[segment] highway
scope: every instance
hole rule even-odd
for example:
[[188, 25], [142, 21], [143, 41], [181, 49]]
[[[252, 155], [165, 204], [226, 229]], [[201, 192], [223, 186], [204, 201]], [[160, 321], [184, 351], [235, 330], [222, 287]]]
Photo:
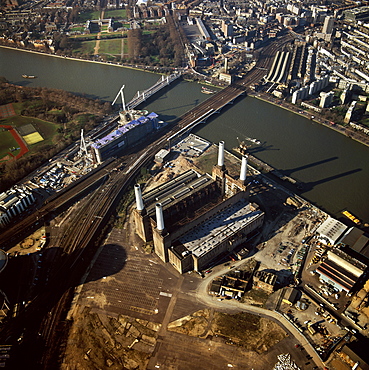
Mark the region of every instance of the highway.
[[[88, 201], [74, 217], [73, 221], [60, 240], [58, 257], [53, 261], [47, 284], [41, 288], [38, 294], [22, 309], [17, 317], [6, 322], [1, 329], [0, 338], [3, 344], [17, 344], [19, 353], [25, 356], [29, 355], [30, 367], [33, 362], [41, 368], [47, 369], [52, 368], [60, 353], [60, 348], [65, 338], [60, 333], [68, 334], [68, 327], [65, 318], [73, 298], [73, 292], [87, 268], [97, 249], [95, 241], [99, 241], [103, 232], [121, 197], [128, 188], [132, 186], [142, 166], [148, 163], [157, 151], [166, 145], [168, 139], [179, 132], [191, 128], [194, 122], [211, 110], [218, 111], [244, 93], [250, 85], [259, 81], [265, 74], [265, 68], [269, 68], [276, 52], [282, 44], [290, 41], [292, 37], [288, 35], [276, 42], [265, 47], [261, 52], [259, 61], [254, 69], [242, 79], [222, 90], [180, 117], [170, 132], [160, 132], [162, 136], [152, 143], [143, 143], [140, 148], [133, 148], [130, 154], [122, 158], [114, 160], [103, 166], [50, 199], [35, 213], [9, 228], [1, 234], [0, 247], [6, 249], [12, 246], [20, 237], [24, 237], [33, 230], [41, 219], [47, 219], [86, 191], [86, 188], [92, 188], [104, 182], [102, 189], [98, 189], [89, 197]], [[124, 164], [124, 170], [113, 170]], [[17, 342], [21, 335], [23, 339]]]

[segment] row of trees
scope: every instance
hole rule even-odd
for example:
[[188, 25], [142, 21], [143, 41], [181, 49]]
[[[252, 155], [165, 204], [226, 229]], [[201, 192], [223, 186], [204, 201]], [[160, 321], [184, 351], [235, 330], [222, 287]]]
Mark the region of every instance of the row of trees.
[[33, 117], [61, 124], [52, 140], [53, 145], [38, 145], [36, 150], [28, 153], [20, 159], [4, 162], [0, 164], [0, 191], [4, 191], [12, 186], [17, 182], [74, 141], [78, 139], [82, 128], [87, 131], [92, 129], [101, 118], [105, 114], [111, 113], [111, 105], [107, 102], [103, 102], [99, 100], [90, 99], [80, 95], [76, 95], [62, 90], [43, 88], [44, 87], [33, 88], [16, 86], [8, 83], [5, 79], [0, 77], [0, 105], [17, 102], [22, 104], [21, 116]]
[[149, 34], [144, 35], [142, 29], [133, 29], [128, 31], [128, 61], [148, 65], [155, 64], [153, 65], [172, 66], [177, 66], [175, 63], [175, 46], [173, 43], [168, 27], [164, 26], [159, 26]]

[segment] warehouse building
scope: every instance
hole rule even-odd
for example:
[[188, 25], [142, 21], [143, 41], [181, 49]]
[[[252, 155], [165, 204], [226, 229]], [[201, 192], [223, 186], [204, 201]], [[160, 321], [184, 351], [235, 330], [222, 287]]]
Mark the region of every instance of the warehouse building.
[[355, 257], [355, 253], [360, 260], [369, 260], [369, 237], [361, 230], [356, 227], [348, 227], [341, 222], [331, 217], [329, 217], [317, 228], [318, 240], [324, 244], [330, 246], [336, 246], [340, 248], [350, 248], [348, 249]]
[[5, 226], [10, 222], [12, 218], [22, 213], [35, 201], [35, 197], [30, 188], [23, 186], [15, 186], [4, 193], [0, 193], [0, 228]]
[[316, 232], [319, 236], [318, 239], [324, 244], [332, 246], [336, 244], [343, 235], [347, 228], [347, 226], [341, 222], [329, 216], [318, 228]]
[[224, 164], [224, 142], [219, 143], [218, 164], [213, 167], [212, 176], [205, 174], [201, 175], [194, 170], [190, 170], [157, 187], [142, 195], [140, 185], [135, 185], [136, 207], [133, 212], [137, 233], [144, 242], [153, 241], [155, 253], [165, 262], [171, 263], [178, 272], [182, 273], [193, 270], [200, 271], [204, 269], [221, 255], [229, 253], [247, 239], [247, 235], [263, 225], [264, 214], [256, 205], [248, 203], [248, 195], [246, 179], [247, 167], [247, 157], [243, 157], [239, 178], [233, 178], [228, 174]]
[[315, 270], [320, 276], [320, 280], [324, 281], [328, 284], [336, 288], [340, 291], [350, 292], [363, 274], [367, 267], [367, 265], [352, 257], [343, 251], [337, 248], [333, 250], [328, 251], [326, 260]]
[[92, 154], [95, 162], [99, 164], [105, 160], [117, 154], [118, 151], [130, 146], [141, 140], [152, 133], [161, 128], [160, 122], [156, 113], [153, 112], [145, 116], [140, 117], [122, 125], [112, 132], [104, 137], [95, 141], [91, 146]]
[[365, 235], [364, 231], [359, 229], [355, 227], [352, 227], [347, 229], [347, 230], [344, 234], [340, 239], [338, 243], [340, 246], [347, 247], [369, 260], [369, 236]]

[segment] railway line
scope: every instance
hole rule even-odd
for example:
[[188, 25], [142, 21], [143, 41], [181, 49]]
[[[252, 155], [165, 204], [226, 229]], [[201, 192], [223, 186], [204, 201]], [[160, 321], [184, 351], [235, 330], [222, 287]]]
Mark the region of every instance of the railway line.
[[[226, 105], [232, 102], [246, 91], [249, 85], [258, 81], [264, 73], [262, 69], [254, 69], [249, 75], [217, 93], [179, 118], [174, 127], [166, 132], [146, 149], [134, 148], [128, 158], [113, 160], [104, 167], [99, 169], [72, 187], [51, 198], [34, 214], [29, 216], [5, 232], [1, 236], [0, 247], [5, 249], [15, 242], [14, 235], [24, 236], [40, 219], [46, 219], [51, 213], [55, 213], [89, 188], [98, 183], [103, 184], [103, 189], [96, 189], [90, 195], [88, 201], [80, 207], [64, 232], [63, 237], [58, 240], [59, 253], [55, 255], [55, 260], [49, 261], [52, 265], [47, 283], [40, 289], [38, 294], [20, 311], [17, 317], [6, 322], [1, 329], [0, 336], [1, 343], [16, 344], [17, 361], [22, 365], [33, 363], [39, 368], [47, 369], [55, 367], [55, 363], [60, 359], [60, 350], [65, 339], [62, 334], [67, 335], [68, 329], [68, 324], [65, 319], [72, 300], [75, 286], [79, 284], [80, 280], [97, 250], [96, 243], [110, 216], [114, 211], [122, 195], [137, 176], [142, 166], [148, 163], [156, 152], [166, 145], [168, 139], [178, 132], [191, 126], [194, 121], [211, 109], [218, 111]], [[269, 45], [264, 51], [270, 57], [261, 59], [259, 67], [264, 68], [270, 64], [273, 56], [273, 46]], [[126, 171], [111, 171], [121, 165], [124, 160]], [[17, 340], [22, 337], [21, 343]]]

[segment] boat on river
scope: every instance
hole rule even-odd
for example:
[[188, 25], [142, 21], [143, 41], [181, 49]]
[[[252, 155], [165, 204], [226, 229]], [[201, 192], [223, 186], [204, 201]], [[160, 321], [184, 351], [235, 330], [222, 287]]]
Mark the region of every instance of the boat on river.
[[254, 138], [251, 138], [245, 137], [245, 140], [247, 140], [254, 143], [255, 144], [260, 145], [261, 143], [260, 141]]
[[201, 92], [207, 94], [213, 94], [217, 92], [206, 87], [202, 86]]
[[350, 212], [346, 210], [343, 210], [341, 213], [346, 217], [356, 224], [359, 225], [361, 224], [361, 220], [356, 217]]
[[22, 77], [26, 79], [34, 79], [38, 77], [34, 75], [30, 75], [22, 74]]

